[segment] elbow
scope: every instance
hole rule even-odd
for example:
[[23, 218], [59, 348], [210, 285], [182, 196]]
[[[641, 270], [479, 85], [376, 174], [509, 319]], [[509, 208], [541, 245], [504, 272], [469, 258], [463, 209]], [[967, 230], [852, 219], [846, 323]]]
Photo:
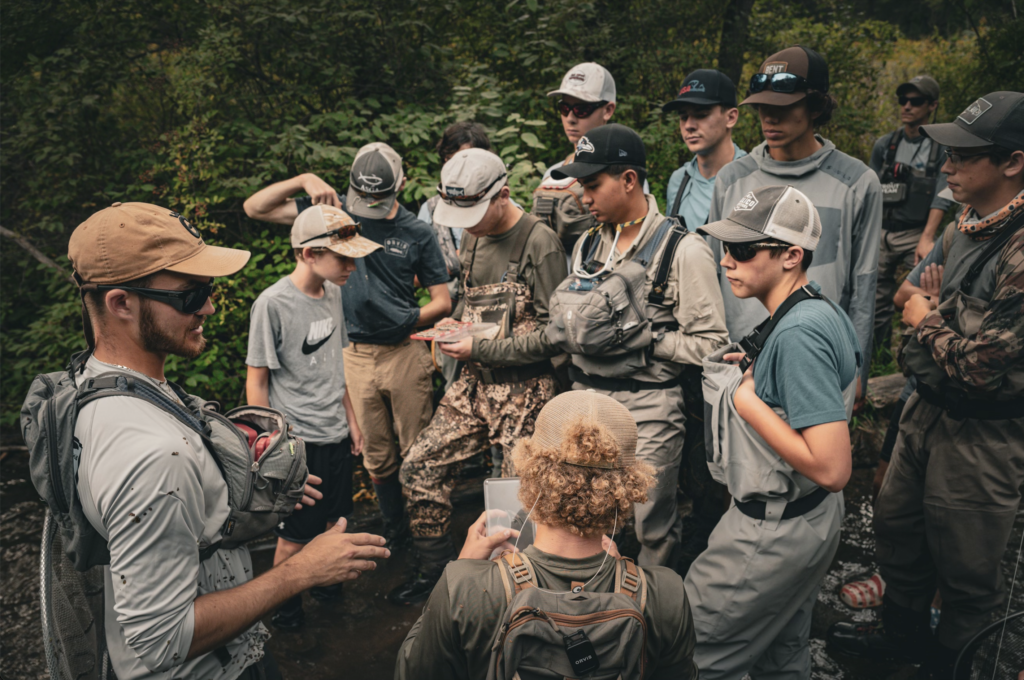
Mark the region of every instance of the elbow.
[[255, 196], [252, 196], [243, 203], [243, 210], [248, 217], [255, 220], [261, 220], [263, 216], [262, 212], [258, 208], [256, 202], [254, 200]]
[[820, 474], [818, 479], [813, 480], [821, 487], [832, 493], [837, 493], [843, 490], [850, 480], [852, 473], [852, 459], [846, 458], [851, 462], [839, 465], [834, 465]]
[[829, 476], [829, 478], [819, 483], [821, 487], [832, 493], [836, 493], [840, 492], [844, 489], [850, 478], [850, 474], [846, 474], [842, 476], [837, 475], [833, 476]]

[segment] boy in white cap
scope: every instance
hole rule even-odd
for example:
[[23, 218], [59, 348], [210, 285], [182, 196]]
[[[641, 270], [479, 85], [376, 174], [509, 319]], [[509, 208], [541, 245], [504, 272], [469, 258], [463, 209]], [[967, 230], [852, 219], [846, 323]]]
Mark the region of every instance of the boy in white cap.
[[[544, 219], [560, 238], [566, 253], [571, 253], [578, 236], [597, 224], [582, 203], [583, 189], [576, 178], [566, 177], [557, 180], [550, 175], [553, 171], [572, 161], [578, 141], [590, 131], [609, 122], [616, 108], [616, 85], [611, 73], [600, 64], [589, 62], [576, 65], [566, 73], [559, 88], [547, 93], [547, 97], [558, 97], [555, 106], [560, 116], [564, 132], [573, 149], [565, 158], [547, 169], [539, 187], [535, 190], [532, 213]], [[644, 180], [644, 192], [650, 189]]]
[[[246, 214], [255, 219], [290, 225], [302, 211], [321, 204], [336, 206], [360, 219], [363, 236], [383, 247], [356, 261], [356, 273], [342, 290], [346, 328], [351, 343], [344, 351], [347, 388], [355, 414], [366, 440], [362, 460], [371, 478], [383, 517], [389, 546], [402, 543], [408, 534], [398, 470], [403, 457], [432, 416], [434, 368], [425, 344], [408, 338], [418, 327], [429, 326], [452, 311], [447, 284], [450, 276], [433, 230], [398, 203], [398, 195], [405, 183], [401, 157], [389, 145], [377, 142], [360, 148], [352, 164], [348, 192], [343, 199], [326, 182], [309, 173], [270, 185], [245, 201]], [[429, 292], [430, 302], [421, 308], [415, 295], [415, 280]], [[304, 190], [310, 196], [291, 198]]]
[[[297, 263], [294, 270], [261, 293], [252, 307], [249, 334], [246, 389], [248, 404], [272, 407], [287, 413], [295, 434], [306, 442], [307, 467], [323, 481], [319, 488], [324, 497], [313, 507], [290, 516], [277, 527], [278, 542], [273, 564], [280, 564], [303, 548], [305, 544], [352, 512], [352, 455], [361, 455], [364, 442], [346, 389], [342, 350], [348, 343], [342, 308], [341, 290], [355, 269], [355, 260], [382, 248], [359, 234], [359, 225], [340, 209], [323, 203], [301, 213], [291, 230], [291, 243]], [[271, 620], [277, 628], [296, 628], [304, 622], [301, 594], [288, 599]], [[340, 595], [340, 583], [332, 588], [313, 588], [310, 594], [319, 599], [331, 599]]]
[[419, 435], [402, 464], [400, 479], [404, 489], [418, 564], [410, 580], [391, 592], [388, 599], [401, 605], [425, 601], [448, 561], [456, 558], [450, 531], [451, 492], [461, 463], [492, 445], [504, 449], [505, 472], [510, 472], [509, 455], [517, 440], [531, 435], [538, 412], [557, 392], [550, 358], [559, 353], [545, 335], [550, 294], [566, 276], [565, 254], [557, 237], [538, 217], [525, 213], [510, 201], [505, 164], [495, 153], [481, 149], [470, 149], [457, 152], [442, 170], [434, 219], [443, 225], [465, 229], [460, 253], [464, 295], [452, 317], [461, 321], [495, 322], [498, 326], [480, 336], [437, 345], [438, 351], [465, 364], [459, 377], [447, 391], [429, 425]]
[[715, 479], [726, 484], [734, 502], [711, 534], [708, 548], [693, 563], [685, 579], [697, 633], [696, 662], [703, 678], [810, 677], [809, 635], [811, 615], [821, 583], [838, 546], [843, 510], [842, 490], [851, 475], [852, 462], [848, 420], [852, 413], [860, 355], [858, 338], [847, 314], [821, 294], [821, 287], [808, 280], [807, 271], [822, 234], [821, 218], [807, 196], [791, 186], [762, 186], [743, 196], [727, 218], [704, 226], [701, 231], [718, 239], [724, 252], [721, 265], [736, 298], [759, 300], [770, 316], [748, 336], [704, 359], [704, 394], [708, 415], [709, 466]]

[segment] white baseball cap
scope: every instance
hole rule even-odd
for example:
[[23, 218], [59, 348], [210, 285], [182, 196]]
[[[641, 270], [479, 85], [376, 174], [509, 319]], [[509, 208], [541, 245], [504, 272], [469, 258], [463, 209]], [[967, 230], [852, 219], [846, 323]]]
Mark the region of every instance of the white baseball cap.
[[433, 219], [437, 224], [452, 228], [472, 228], [479, 224], [487, 210], [491, 200], [507, 183], [507, 173], [504, 162], [495, 153], [483, 149], [473, 148], [457, 152], [442, 168], [438, 192], [442, 199], [435, 208]]
[[560, 88], [547, 93], [547, 97], [560, 96], [571, 96], [586, 102], [616, 102], [616, 88], [614, 80], [610, 72], [598, 63], [589, 62], [576, 65], [570, 69], [563, 78]]
[[746, 194], [737, 204], [727, 218], [705, 225], [697, 230], [728, 243], [748, 243], [772, 239], [800, 247], [808, 251], [814, 251], [820, 239], [822, 228], [819, 215], [814, 205], [806, 195], [791, 186], [768, 185], [760, 187]]

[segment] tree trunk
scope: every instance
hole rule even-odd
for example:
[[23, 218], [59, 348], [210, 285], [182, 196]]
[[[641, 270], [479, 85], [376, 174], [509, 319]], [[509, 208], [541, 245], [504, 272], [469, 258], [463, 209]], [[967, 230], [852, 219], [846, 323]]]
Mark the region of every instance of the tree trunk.
[[721, 34], [718, 62], [718, 69], [729, 77], [736, 84], [738, 93], [741, 99], [745, 88], [740, 81], [744, 60], [744, 52], [749, 30], [749, 20], [754, 0], [729, 0], [725, 13]]

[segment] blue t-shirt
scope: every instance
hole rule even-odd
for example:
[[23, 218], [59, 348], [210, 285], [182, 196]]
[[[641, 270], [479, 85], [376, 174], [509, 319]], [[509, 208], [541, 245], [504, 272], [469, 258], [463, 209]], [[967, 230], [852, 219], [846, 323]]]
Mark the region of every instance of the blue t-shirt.
[[[666, 214], [671, 214], [676, 196], [685, 174], [691, 176], [680, 203], [679, 214], [684, 220], [689, 230], [694, 231], [706, 223], [709, 215], [712, 194], [716, 177], [704, 178], [697, 166], [697, 159], [696, 155], [692, 160], [676, 170], [670, 177], [667, 187], [667, 195]], [[748, 154], [734, 143], [734, 160]]]
[[[769, 337], [754, 365], [755, 394], [770, 406], [781, 408], [786, 414], [791, 427], [798, 430], [816, 425], [848, 419], [842, 392], [857, 377], [859, 345], [853, 325], [846, 313], [828, 301], [806, 300], [795, 305], [781, 320]], [[814, 282], [809, 285], [820, 293], [820, 287]]]
[[[363, 258], [356, 259], [356, 270], [342, 289], [343, 308], [349, 341], [371, 344], [395, 344], [404, 340], [412, 333], [419, 318], [419, 307], [415, 294], [413, 280], [417, 276], [421, 286], [428, 287], [447, 283], [450, 277], [432, 228], [418, 219], [404, 207], [400, 206], [394, 219], [385, 220], [354, 217], [362, 226], [361, 235], [384, 247]], [[312, 205], [311, 198], [296, 198], [296, 207], [300, 213]]]

